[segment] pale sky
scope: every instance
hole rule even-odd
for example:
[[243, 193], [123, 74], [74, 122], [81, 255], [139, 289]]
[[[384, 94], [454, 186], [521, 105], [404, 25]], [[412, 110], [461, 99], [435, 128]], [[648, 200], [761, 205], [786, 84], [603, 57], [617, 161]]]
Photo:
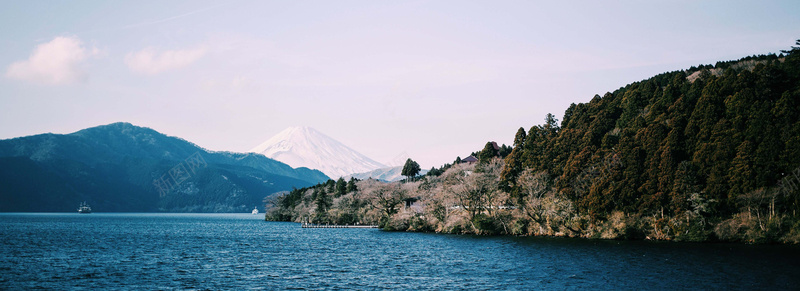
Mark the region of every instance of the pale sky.
[[570, 103], [588, 102], [592, 97], [660, 73], [757, 54], [776, 53], [791, 46], [800, 36], [800, 1], [464, 1], [228, 1], [189, 1], [3, 1], [0, 9], [0, 139], [44, 133], [66, 133], [123, 120], [188, 140], [210, 150], [247, 151], [289, 126], [311, 126], [379, 162], [395, 165], [397, 157], [410, 157], [428, 169], [480, 150], [487, 141], [510, 144], [517, 129], [541, 124], [548, 111], [560, 118]]

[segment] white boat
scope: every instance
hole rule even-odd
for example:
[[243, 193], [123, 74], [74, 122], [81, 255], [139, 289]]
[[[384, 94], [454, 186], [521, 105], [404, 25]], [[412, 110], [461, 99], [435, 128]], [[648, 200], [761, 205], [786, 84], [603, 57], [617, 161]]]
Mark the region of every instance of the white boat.
[[91, 208], [84, 200], [84, 202], [80, 204], [79, 208], [77, 209], [78, 213], [83, 213], [87, 214], [92, 212]]
[[258, 207], [254, 207], [254, 208], [251, 213], [254, 215], [258, 214], [259, 212], [257, 208]]

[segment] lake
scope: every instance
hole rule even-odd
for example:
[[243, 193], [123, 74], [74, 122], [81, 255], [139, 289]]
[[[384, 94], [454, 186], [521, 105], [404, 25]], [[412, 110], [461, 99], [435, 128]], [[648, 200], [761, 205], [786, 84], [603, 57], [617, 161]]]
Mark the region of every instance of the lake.
[[263, 215], [237, 214], [154, 214], [104, 213], [82, 214], [73, 213], [41, 214], [0, 213], [0, 289], [199, 289], [433, 289], [472, 289], [485, 290], [508, 289], [758, 289], [796, 289], [800, 284], [800, 248], [793, 246], [761, 246], [726, 244], [703, 244], [551, 238], [492, 237], [386, 232], [375, 229], [301, 229], [297, 223], [264, 222]]

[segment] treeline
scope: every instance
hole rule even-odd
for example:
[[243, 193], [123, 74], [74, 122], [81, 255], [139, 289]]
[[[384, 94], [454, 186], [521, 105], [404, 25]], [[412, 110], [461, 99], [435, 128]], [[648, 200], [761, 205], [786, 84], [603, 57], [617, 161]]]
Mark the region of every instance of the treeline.
[[298, 221], [321, 223], [344, 224], [353, 224], [360, 218], [351, 213], [336, 215], [338, 213], [333, 213], [329, 214], [328, 212], [334, 205], [334, 200], [336, 200], [338, 208], [342, 208], [339, 202], [341, 197], [349, 193], [352, 194], [358, 190], [357, 179], [353, 178], [346, 182], [341, 176], [338, 180], [329, 179], [327, 182], [308, 187], [298, 189], [294, 189], [269, 201], [268, 206], [272, 209], [267, 214], [267, 219], [277, 221]]
[[631, 215], [657, 217], [655, 229], [663, 237], [690, 236], [695, 240], [719, 239], [734, 240], [777, 240], [800, 229], [797, 218], [798, 200], [797, 191], [778, 186], [782, 180], [792, 180], [800, 164], [800, 49], [794, 48], [785, 55], [766, 55], [749, 57], [736, 62], [719, 62], [717, 66], [662, 74], [594, 98], [587, 104], [572, 104], [566, 111], [560, 127], [549, 114], [544, 125], [518, 130], [513, 151], [506, 161], [501, 184], [514, 197], [521, 200], [526, 194], [515, 181], [525, 169], [546, 173], [555, 189], [576, 203], [579, 211], [590, 216], [591, 221], [604, 220], [616, 211]]
[[[512, 151], [513, 148], [504, 144], [495, 148], [496, 143], [492, 142], [487, 142], [483, 149], [480, 151], [472, 152], [471, 155], [477, 159], [487, 161], [493, 158], [498, 157], [502, 159], [506, 158]], [[446, 163], [438, 168], [432, 167], [425, 176], [440, 176], [447, 170], [454, 165], [460, 165], [463, 161], [459, 155], [452, 164]]]
[[[551, 113], [546, 116], [544, 124], [516, 131], [513, 147], [506, 148], [504, 158], [489, 144], [480, 152], [472, 153], [480, 158], [478, 165], [445, 165], [419, 181], [396, 186], [364, 185], [368, 188], [387, 187], [396, 198], [381, 200], [376, 190], [354, 191], [364, 193], [362, 208], [374, 210], [378, 222], [386, 229], [490, 234], [555, 235], [613, 238], [645, 238], [665, 240], [703, 241], [715, 240], [753, 242], [800, 243], [800, 194], [800, 46], [778, 55], [770, 54], [661, 74], [594, 98], [588, 103], [570, 105], [560, 123]], [[397, 210], [398, 201], [404, 201], [403, 209]]]

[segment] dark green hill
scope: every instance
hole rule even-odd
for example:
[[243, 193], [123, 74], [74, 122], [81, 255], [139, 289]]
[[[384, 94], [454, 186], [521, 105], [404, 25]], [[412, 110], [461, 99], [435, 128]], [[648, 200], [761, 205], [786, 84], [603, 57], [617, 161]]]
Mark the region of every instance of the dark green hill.
[[595, 221], [604, 221], [614, 212], [659, 219], [653, 228], [675, 237], [696, 235], [695, 239], [704, 240], [714, 233], [721, 239], [730, 239], [775, 236], [789, 232], [793, 224], [800, 223], [798, 186], [800, 182], [800, 48], [794, 47], [784, 55], [761, 55], [657, 75], [649, 79], [633, 83], [601, 96], [597, 95], [588, 103], [570, 105], [560, 124], [549, 114], [544, 125], [518, 131], [514, 149], [507, 159], [501, 186], [521, 199], [523, 191], [514, 185], [517, 176], [527, 169], [548, 174], [553, 187], [571, 199], [582, 213], [586, 213]]
[[99, 212], [126, 211], [209, 212], [245, 212], [262, 203], [264, 197], [273, 193], [316, 184], [329, 179], [321, 172], [304, 168], [294, 169], [287, 165], [260, 155], [223, 152], [210, 152], [194, 144], [179, 138], [166, 136], [154, 130], [125, 123], [116, 123], [86, 129], [67, 135], [43, 134], [0, 141], [0, 207], [0, 211], [74, 211], [78, 203], [85, 200]]

